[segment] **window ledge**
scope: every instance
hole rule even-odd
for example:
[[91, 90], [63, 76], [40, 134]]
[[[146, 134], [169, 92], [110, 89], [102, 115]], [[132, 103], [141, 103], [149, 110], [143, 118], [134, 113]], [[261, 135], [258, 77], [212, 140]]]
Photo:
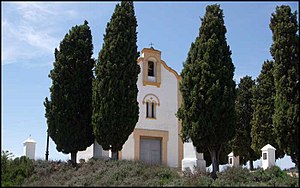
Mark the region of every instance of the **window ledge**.
[[154, 120], [155, 119], [156, 121], [156, 118], [146, 117], [146, 119], [153, 119]]
[[160, 83], [156, 82], [144, 81], [143, 82], [143, 86], [150, 85], [158, 87], [160, 87]]

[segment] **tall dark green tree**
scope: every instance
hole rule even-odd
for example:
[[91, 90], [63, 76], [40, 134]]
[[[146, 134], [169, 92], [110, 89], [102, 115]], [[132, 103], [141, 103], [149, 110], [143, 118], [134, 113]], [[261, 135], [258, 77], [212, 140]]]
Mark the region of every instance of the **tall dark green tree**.
[[73, 27], [60, 43], [59, 50], [55, 48], [55, 57], [54, 68], [50, 72], [49, 76], [52, 80], [50, 100], [46, 97], [44, 104], [46, 109], [45, 117], [47, 118], [48, 130], [49, 135], [55, 143], [58, 151], [66, 154], [71, 153], [71, 161], [76, 165], [76, 156], [78, 151], [82, 151], [92, 144], [94, 140], [93, 131], [91, 122], [92, 112], [92, 86], [94, 61], [92, 58], [93, 50], [92, 37], [90, 28], [85, 20], [83, 25]]
[[247, 161], [249, 161], [250, 170], [253, 170], [253, 161], [259, 158], [260, 154], [255, 152], [251, 147], [252, 140], [251, 137], [251, 121], [253, 113], [252, 104], [253, 94], [252, 89], [255, 85], [255, 81], [251, 77], [247, 75], [240, 79], [240, 84], [239, 82], [237, 90], [236, 107], [237, 118], [236, 125], [236, 133], [233, 139], [230, 143], [234, 154], [239, 156], [242, 163], [246, 164]]
[[223, 12], [219, 5], [215, 4], [206, 7], [206, 13], [202, 21], [202, 25], [199, 30], [199, 35], [191, 46], [181, 74], [183, 79], [180, 85], [180, 89], [183, 99], [182, 105], [177, 112], [178, 119], [182, 119], [182, 127], [181, 136], [184, 142], [191, 138], [198, 152], [209, 152], [213, 166], [212, 177], [216, 179], [216, 172], [219, 171], [219, 158], [221, 150], [234, 135], [235, 125], [235, 99], [236, 95], [235, 88], [235, 83], [233, 79], [234, 71], [234, 66], [231, 59], [231, 53], [230, 48], [227, 44], [225, 35], [226, 31], [223, 18]]
[[138, 90], [137, 85], [137, 81], [140, 68], [137, 63], [137, 59], [139, 55], [136, 44], [137, 40], [137, 31], [136, 33], [137, 21], [135, 15], [133, 1], [122, 1], [121, 4], [117, 4], [110, 21], [107, 25], [106, 32], [104, 36], [104, 41], [96, 66], [96, 77], [93, 86], [93, 116], [92, 118], [94, 134], [97, 141], [103, 148], [105, 150], [111, 149], [113, 155], [113, 159], [118, 159], [118, 152], [122, 149], [123, 145], [127, 140], [129, 136], [133, 131], [138, 120], [139, 114], [139, 109], [137, 99]]
[[274, 60], [274, 79], [276, 95], [275, 96], [275, 110], [273, 118], [274, 128], [279, 147], [285, 151], [285, 153], [289, 155], [298, 168], [299, 166], [299, 93], [299, 37], [297, 33], [298, 29], [297, 16], [297, 12], [292, 13], [290, 7], [285, 5], [275, 7], [276, 11], [271, 16], [270, 28], [273, 34], [273, 43], [270, 50]]
[[270, 143], [276, 149], [275, 156], [276, 154], [276, 159], [284, 157], [284, 152], [279, 148], [276, 142], [276, 137], [274, 134], [274, 128], [272, 120], [272, 117], [274, 113], [274, 107], [275, 91], [273, 71], [274, 69], [274, 62], [268, 60], [263, 63], [261, 72], [260, 73], [253, 88], [253, 98], [252, 103], [253, 115], [251, 121], [251, 134], [252, 142], [251, 147], [257, 154], [261, 154], [261, 148]]

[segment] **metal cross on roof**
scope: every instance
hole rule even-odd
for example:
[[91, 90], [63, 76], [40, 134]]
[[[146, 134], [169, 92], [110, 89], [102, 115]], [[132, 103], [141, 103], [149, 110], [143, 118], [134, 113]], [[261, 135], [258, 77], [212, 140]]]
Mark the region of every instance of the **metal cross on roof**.
[[149, 44], [151, 48], [153, 48], [153, 44], [154, 45], [152, 42]]

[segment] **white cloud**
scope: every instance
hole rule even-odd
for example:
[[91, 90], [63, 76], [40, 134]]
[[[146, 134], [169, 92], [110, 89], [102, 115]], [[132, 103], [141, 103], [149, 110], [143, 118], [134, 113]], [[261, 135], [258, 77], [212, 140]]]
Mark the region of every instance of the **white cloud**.
[[6, 26], [7, 26], [7, 22], [8, 21], [4, 20], [2, 22], [2, 28]]
[[49, 51], [53, 51], [54, 48], [58, 40], [55, 37], [51, 36], [50, 32], [46, 30], [40, 31], [35, 31], [33, 27], [23, 26], [21, 28], [20, 26], [20, 31], [19, 35], [20, 39], [24, 41], [30, 45], [35, 47], [43, 49]]
[[73, 18], [77, 16], [78, 15], [76, 11], [72, 10], [67, 10], [66, 13], [68, 16], [68, 17]]
[[58, 46], [61, 39], [60, 33], [61, 25], [65, 19], [71, 19], [76, 18], [77, 12], [71, 9], [65, 10], [61, 4], [45, 3], [17, 2], [19, 3], [14, 3], [4, 4], [2, 15], [2, 64], [7, 64], [19, 62], [29, 61], [32, 59], [45, 58], [45, 56], [49, 57], [53, 56], [54, 49]]
[[58, 13], [54, 11], [50, 4], [46, 4], [34, 3], [27, 2], [25, 3], [18, 3], [16, 7], [17, 10], [21, 12], [21, 14], [25, 21], [26, 20], [32, 22], [39, 22], [48, 18], [50, 18], [47, 16], [54, 16], [58, 15]]

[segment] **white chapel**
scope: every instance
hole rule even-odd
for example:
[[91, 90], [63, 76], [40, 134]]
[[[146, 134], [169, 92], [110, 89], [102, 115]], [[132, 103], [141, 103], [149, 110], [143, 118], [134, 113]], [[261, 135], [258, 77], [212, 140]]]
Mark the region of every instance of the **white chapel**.
[[[141, 57], [138, 58], [137, 62], [141, 69], [138, 79], [137, 84], [139, 92], [137, 98], [139, 105], [139, 119], [133, 132], [123, 146], [123, 150], [119, 152], [119, 159], [136, 160], [140, 160], [148, 163], [157, 164], [161, 164], [180, 169], [182, 168], [182, 161], [184, 158], [184, 146], [179, 135], [181, 128], [181, 124], [175, 115], [181, 104], [181, 97], [179, 89], [179, 83], [181, 79], [177, 72], [168, 66], [161, 58], [161, 51], [157, 50], [152, 47], [148, 48], [144, 48], [141, 52]], [[96, 142], [84, 151], [77, 152], [77, 160], [83, 159], [87, 160], [92, 157], [98, 158], [103, 157], [108, 157], [112, 154], [108, 151], [104, 151], [100, 145]], [[196, 152], [193, 147], [190, 152]]]

